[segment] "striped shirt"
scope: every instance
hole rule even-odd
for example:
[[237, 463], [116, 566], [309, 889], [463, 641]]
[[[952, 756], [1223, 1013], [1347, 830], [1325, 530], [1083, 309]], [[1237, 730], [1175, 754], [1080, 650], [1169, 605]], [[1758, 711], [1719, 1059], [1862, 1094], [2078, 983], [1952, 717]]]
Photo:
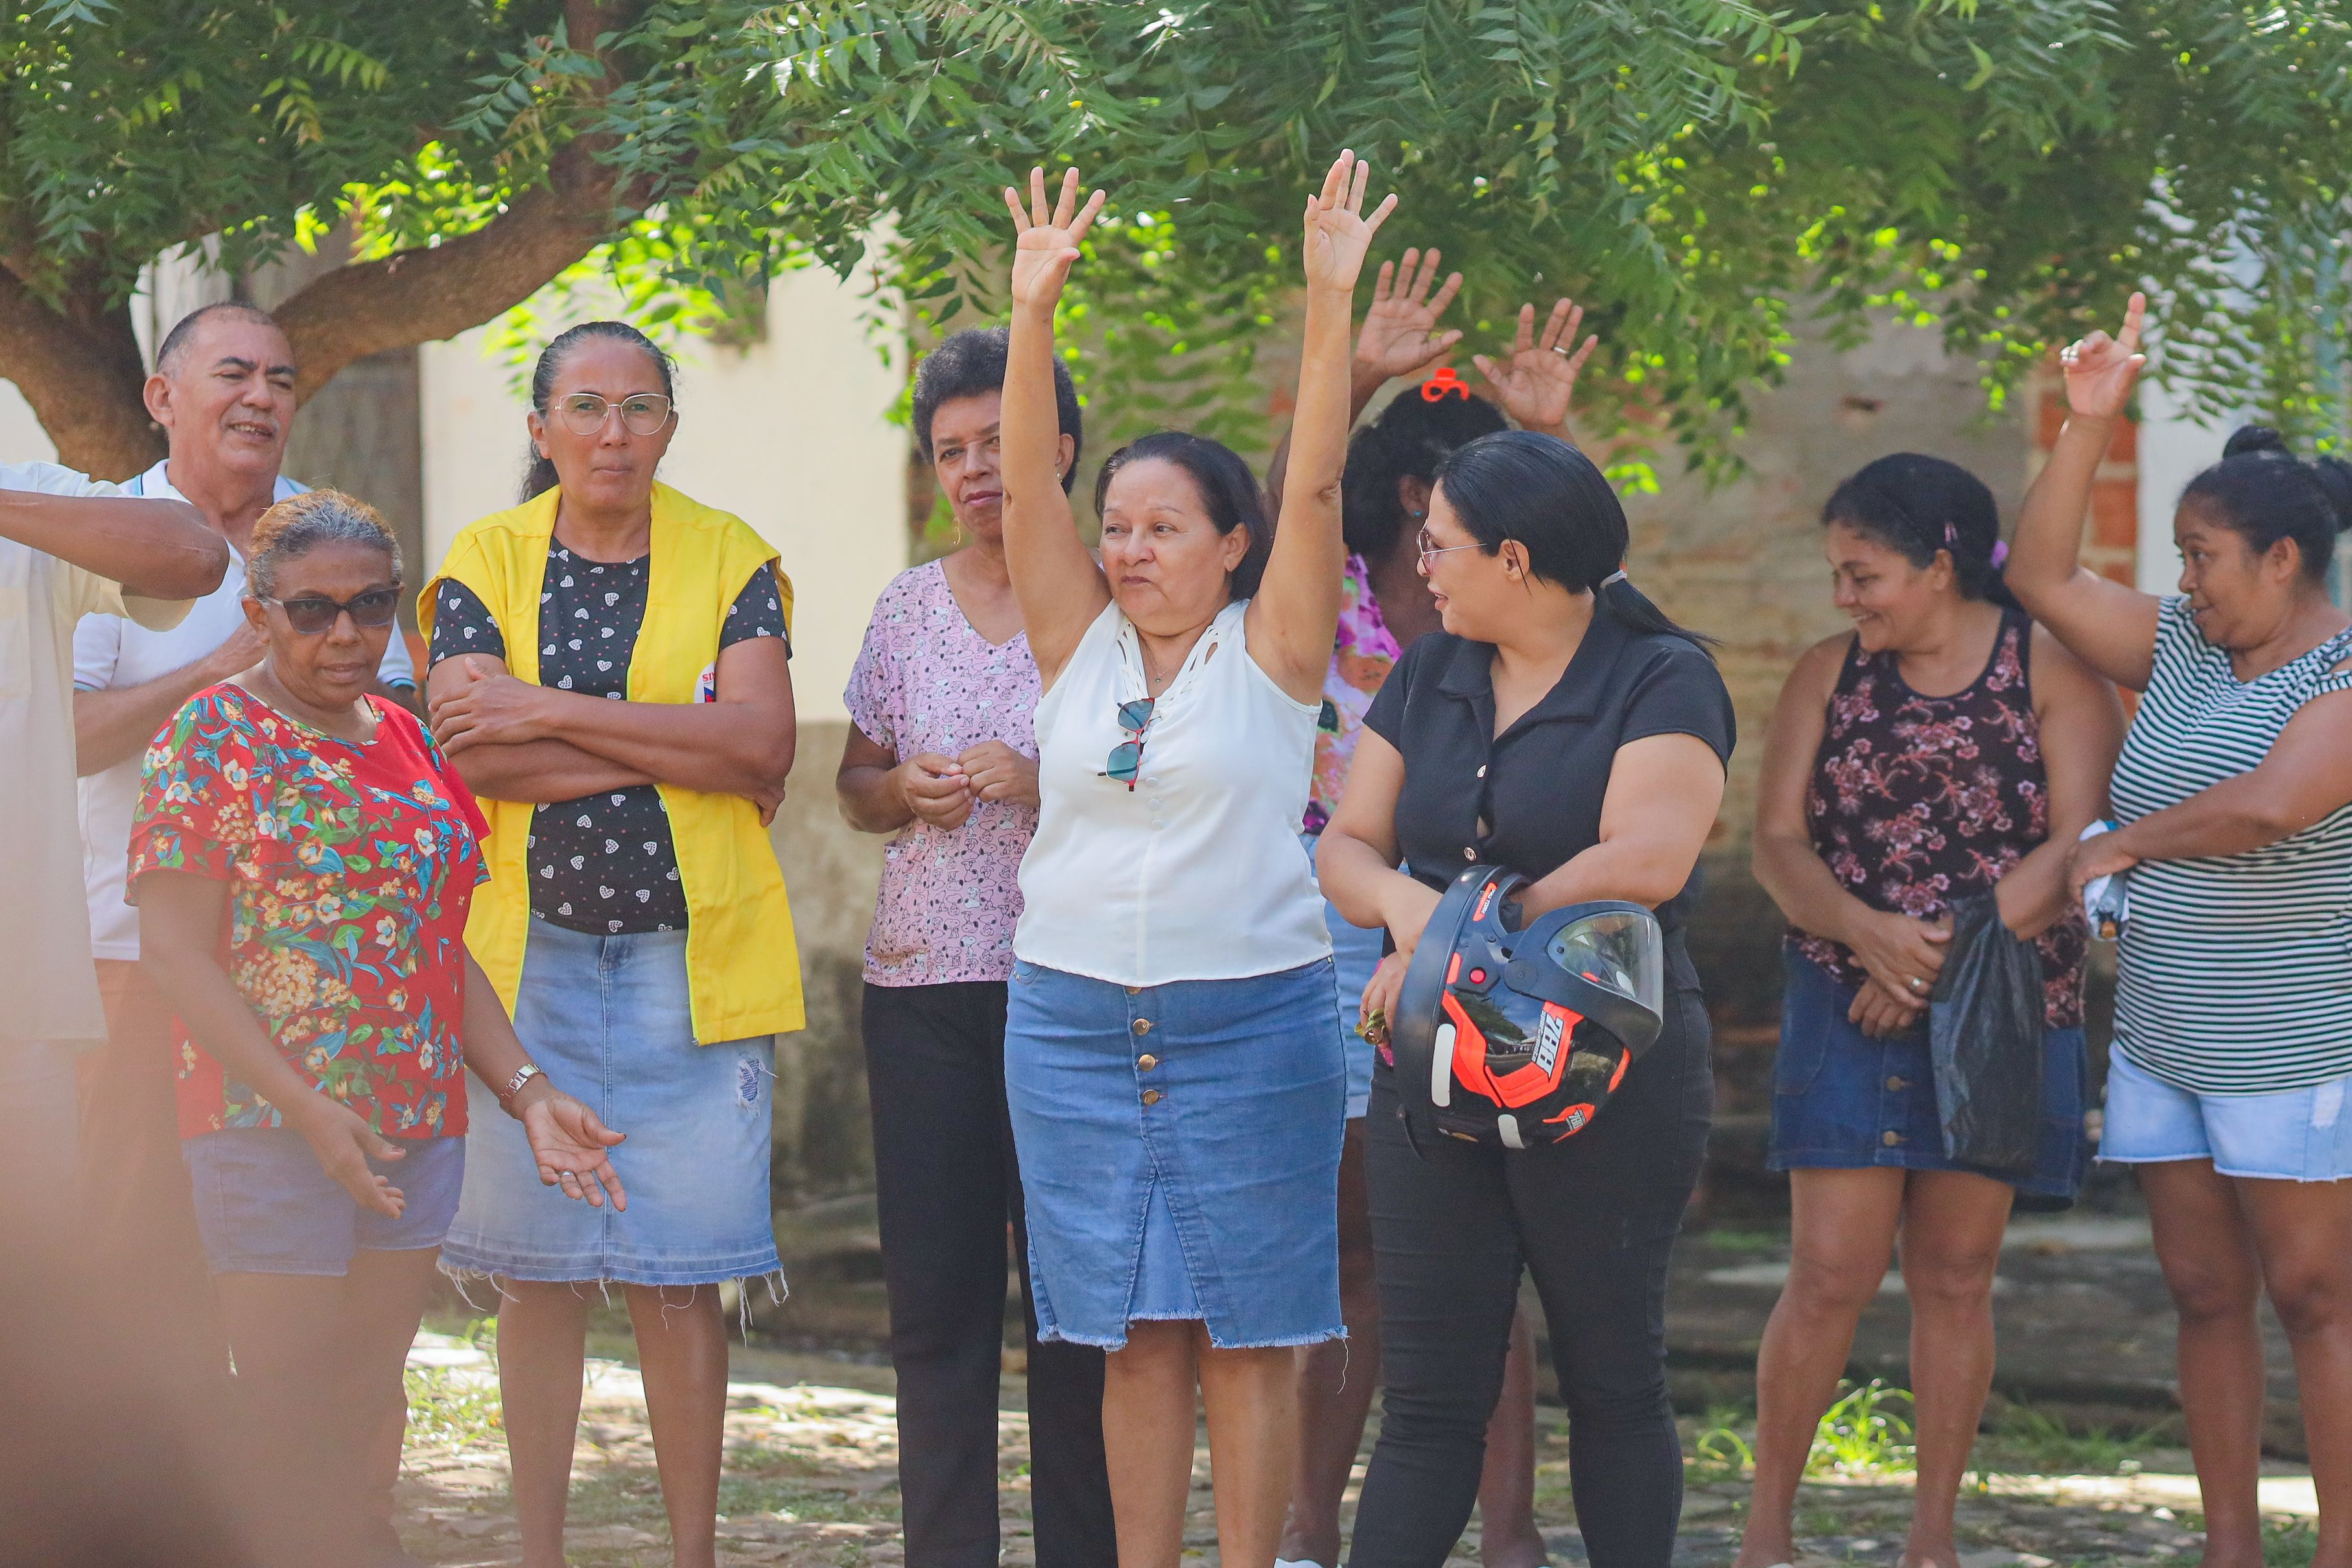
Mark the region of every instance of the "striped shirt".
[[[2129, 872], [2129, 915], [2119, 954], [2115, 1044], [2136, 1064], [2178, 1088], [2208, 1094], [2252, 1094], [2306, 1087], [2352, 1074], [2352, 804], [2305, 829], [2242, 854], [2143, 862]], [[2260, 765], [2294, 714], [2315, 696], [2352, 688], [2352, 674], [2331, 671], [2352, 653], [2352, 628], [2250, 683], [2237, 680], [2226, 652], [2204, 641], [2180, 596], [2162, 601], [2151, 677], [2112, 778], [2112, 804], [2119, 824], [2164, 809]]]

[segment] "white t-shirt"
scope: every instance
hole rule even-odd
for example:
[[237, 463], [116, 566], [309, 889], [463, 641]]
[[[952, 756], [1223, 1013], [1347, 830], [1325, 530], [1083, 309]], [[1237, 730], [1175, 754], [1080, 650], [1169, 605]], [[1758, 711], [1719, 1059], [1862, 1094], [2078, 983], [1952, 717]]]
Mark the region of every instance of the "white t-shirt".
[[[183, 621], [167, 631], [150, 630], [118, 615], [91, 614], [81, 621], [73, 634], [73, 685], [81, 690], [100, 691], [140, 685], [185, 666], [211, 653], [244, 623], [245, 561], [232, 545], [231, 564], [218, 588], [194, 604]], [[137, 754], [79, 781], [79, 821], [93, 955], [106, 959], [136, 960], [140, 956], [137, 908], [124, 902], [128, 841], [140, 789], [142, 757]], [[395, 633], [388, 642], [378, 676], [388, 685], [415, 684], [414, 665], [404, 638]], [[123, 494], [184, 500], [166, 476], [166, 464], [160, 462], [122, 486]], [[283, 501], [309, 487], [280, 476], [272, 499]]]
[[1234, 601], [1210, 624], [1156, 706], [1144, 736], [1140, 771], [1131, 789], [1108, 776], [1109, 755], [1129, 737], [1118, 720], [1121, 705], [1147, 694], [1138, 634], [1116, 604], [1105, 606], [1034, 713], [1039, 756], [1040, 824], [1020, 868], [1023, 905], [1013, 945], [1020, 960], [1127, 987], [1245, 977], [1284, 971], [1331, 956], [1323, 901], [1297, 833], [1309, 787], [1319, 705], [1294, 700], [1251, 657], [1246, 643], [1246, 601]]
[[[86, 613], [125, 614], [145, 628], [168, 628], [186, 614], [188, 603], [125, 597], [118, 584], [18, 542], [0, 538], [0, 1041], [96, 1042], [105, 1039], [105, 1024], [91, 959], [78, 843], [68, 826], [74, 820], [75, 740], [71, 715], [71, 645], [76, 622]], [[121, 490], [53, 464], [0, 465], [0, 488], [72, 496], [112, 496]]]

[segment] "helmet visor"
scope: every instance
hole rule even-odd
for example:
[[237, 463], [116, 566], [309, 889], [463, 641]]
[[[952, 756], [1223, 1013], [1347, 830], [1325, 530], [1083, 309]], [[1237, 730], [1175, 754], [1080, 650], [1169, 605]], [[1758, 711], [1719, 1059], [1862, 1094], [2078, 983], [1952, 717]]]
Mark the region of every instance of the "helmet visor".
[[1636, 1003], [1654, 1018], [1663, 1016], [1663, 950], [1659, 924], [1646, 912], [1633, 910], [1601, 910], [1562, 925], [1547, 944], [1547, 955], [1564, 968]]

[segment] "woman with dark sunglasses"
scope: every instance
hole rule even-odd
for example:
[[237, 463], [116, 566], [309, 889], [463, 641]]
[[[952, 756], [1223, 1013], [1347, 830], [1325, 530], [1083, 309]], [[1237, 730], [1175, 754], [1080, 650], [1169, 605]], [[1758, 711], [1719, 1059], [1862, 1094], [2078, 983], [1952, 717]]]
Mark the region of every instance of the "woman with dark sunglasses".
[[1353, 290], [1370, 239], [1396, 200], [1362, 214], [1367, 170], [1343, 152], [1303, 214], [1307, 315], [1288, 496], [1274, 528], [1245, 465], [1216, 442], [1164, 432], [1112, 455], [1097, 485], [1102, 557], [1088, 552], [1058, 478], [1054, 372], [1054, 308], [1103, 195], [1081, 203], [1074, 170], [1053, 204], [1038, 169], [1026, 201], [1006, 190], [1018, 228], [1002, 429], [1006, 560], [1045, 694], [1037, 709], [1039, 828], [1023, 865], [1005, 1050], [1007, 1090], [1026, 1199], [1039, 1336], [1107, 1350], [1103, 1427], [1121, 1563], [1172, 1563], [1181, 1552], [1199, 1395], [1205, 1396], [1223, 1560], [1240, 1568], [1271, 1568], [1284, 1522], [1297, 1427], [1295, 1347], [1341, 1338], [1335, 1215], [1346, 1077], [1323, 908], [1299, 843], [1323, 678], [1336, 632], [1343, 560], [1339, 507]]
[[[247, 615], [267, 650], [259, 664], [193, 697], [149, 747], [130, 848], [128, 889], [142, 911], [142, 960], [180, 1018], [178, 1116], [202, 1239], [228, 1331], [251, 1464], [284, 1511], [267, 1562], [410, 1565], [389, 1521], [406, 1412], [401, 1374], [459, 1197], [468, 1120], [511, 1122], [537, 1182], [598, 1209], [625, 1201], [606, 1151], [622, 1138], [530, 1061], [500, 1001], [463, 944], [485, 826], [467, 787], [415, 718], [371, 691], [398, 601], [399, 552], [373, 510], [334, 491], [312, 491], [273, 506], [256, 525], [247, 562]], [[495, 1092], [502, 1116], [467, 1102], [467, 1067]]]
[[1392, 947], [1360, 1001], [1366, 1030], [1378, 1039], [1441, 894], [1464, 870], [1502, 865], [1534, 881], [1522, 898], [1526, 917], [1591, 900], [1628, 900], [1655, 909], [1664, 931], [1668, 985], [1664, 1030], [1587, 1128], [1525, 1149], [1409, 1138], [1401, 1096], [1433, 1092], [1377, 1062], [1365, 1137], [1382, 1330], [1383, 1426], [1364, 1485], [1349, 1561], [1359, 1568], [1437, 1568], [1452, 1552], [1475, 1499], [1523, 1270], [1540, 1294], [1570, 1432], [1570, 1466], [1579, 1525], [1593, 1568], [1666, 1568], [1680, 1511], [1683, 1459], [1664, 1380], [1663, 1301], [1669, 1254], [1703, 1157], [1711, 1106], [1707, 1019], [1682, 934], [1697, 893], [1696, 861], [1719, 807], [1734, 732], [1730, 697], [1701, 640], [1673, 623], [1626, 580], [1627, 519], [1609, 482], [1584, 455], [1551, 435], [1511, 430], [1471, 440], [1438, 465], [1419, 552], [1443, 627], [1408, 649], [1367, 711], [1345, 793], [1318, 850], [1323, 887], [1346, 919], [1386, 927]]
[[678, 423], [668, 358], [631, 326], [600, 320], [559, 334], [539, 357], [528, 420], [533, 455], [521, 505], [467, 526], [420, 601], [435, 731], [484, 802], [495, 831], [467, 940], [541, 1060], [599, 1084], [605, 1113], [633, 1134], [620, 1163], [638, 1198], [625, 1215], [583, 1218], [544, 1200], [514, 1140], [488, 1125], [471, 1135], [466, 1190], [444, 1254], [452, 1272], [494, 1281], [499, 1305], [499, 1375], [526, 1568], [559, 1565], [577, 1427], [587, 1312], [610, 1281], [626, 1300], [657, 1428], [655, 1445], [677, 1568], [712, 1568], [726, 1404], [727, 1329], [719, 1286], [778, 1272], [770, 1194], [773, 1035], [803, 1026], [799, 965], [784, 884], [766, 827], [782, 798], [796, 737], [787, 632], [791, 591], [772, 548], [742, 519], [698, 504], [655, 478]]

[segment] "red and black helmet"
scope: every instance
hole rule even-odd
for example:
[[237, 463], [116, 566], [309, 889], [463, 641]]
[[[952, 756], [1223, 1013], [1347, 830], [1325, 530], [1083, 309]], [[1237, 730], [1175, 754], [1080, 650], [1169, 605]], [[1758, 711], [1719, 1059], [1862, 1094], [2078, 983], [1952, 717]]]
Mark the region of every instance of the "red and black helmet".
[[1522, 925], [1518, 895], [1528, 883], [1517, 873], [1497, 867], [1465, 871], [1448, 889], [1424, 931], [1400, 992], [1390, 1040], [1407, 1124], [1415, 1144], [1435, 1134], [1517, 1150], [1571, 1136], [1591, 1123], [1633, 1063], [1654, 1042], [1662, 1024], [1664, 964], [1662, 931], [1654, 912], [1637, 904], [1605, 900], [1570, 905]]

